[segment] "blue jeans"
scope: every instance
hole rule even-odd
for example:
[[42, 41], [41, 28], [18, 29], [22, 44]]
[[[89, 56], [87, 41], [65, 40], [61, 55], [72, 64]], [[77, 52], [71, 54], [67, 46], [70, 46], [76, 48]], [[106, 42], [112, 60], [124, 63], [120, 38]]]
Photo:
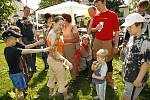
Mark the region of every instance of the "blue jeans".
[[100, 100], [105, 100], [105, 96], [106, 88], [106, 80], [104, 83], [100, 84], [96, 84], [96, 89], [97, 95]]

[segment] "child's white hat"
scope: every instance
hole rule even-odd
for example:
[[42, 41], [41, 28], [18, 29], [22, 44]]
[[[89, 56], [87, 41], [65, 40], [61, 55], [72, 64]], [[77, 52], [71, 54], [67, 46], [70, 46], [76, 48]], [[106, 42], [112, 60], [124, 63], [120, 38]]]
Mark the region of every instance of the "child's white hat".
[[133, 14], [129, 14], [125, 19], [125, 22], [120, 26], [126, 26], [127, 27], [132, 25], [137, 22], [145, 22], [145, 18], [138, 13], [131, 13]]

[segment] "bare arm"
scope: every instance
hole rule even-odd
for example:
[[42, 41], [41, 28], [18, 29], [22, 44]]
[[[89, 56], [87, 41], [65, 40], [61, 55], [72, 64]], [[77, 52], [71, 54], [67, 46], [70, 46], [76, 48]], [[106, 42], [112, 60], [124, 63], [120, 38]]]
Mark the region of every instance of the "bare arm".
[[32, 48], [39, 45], [44, 44], [44, 40], [42, 39], [40, 39], [40, 40], [32, 44], [26, 45], [25, 48], [28, 49]]
[[149, 64], [145, 62], [145, 63], [142, 64], [140, 71], [136, 79], [137, 81], [138, 79], [141, 83], [142, 81], [144, 77], [144, 76], [148, 70], [149, 66], [148, 68]]
[[88, 27], [87, 34], [89, 34], [90, 36], [92, 29], [92, 21], [91, 19], [89, 26]]
[[118, 47], [119, 37], [119, 31], [116, 31], [115, 34], [114, 41], [115, 39], [114, 43], [114, 47]]
[[25, 54], [35, 53], [44, 52], [48, 52], [49, 48], [44, 48], [46, 49], [22, 49], [22, 52], [20, 53]]
[[141, 67], [140, 71], [136, 79], [133, 83], [134, 86], [137, 87], [141, 87], [142, 85], [142, 81], [144, 77], [144, 76], [148, 70], [149, 66], [148, 68], [149, 64], [145, 62], [144, 62]]
[[91, 28], [91, 32], [96, 32], [100, 30], [100, 32], [103, 27], [101, 24], [98, 24], [95, 28]]

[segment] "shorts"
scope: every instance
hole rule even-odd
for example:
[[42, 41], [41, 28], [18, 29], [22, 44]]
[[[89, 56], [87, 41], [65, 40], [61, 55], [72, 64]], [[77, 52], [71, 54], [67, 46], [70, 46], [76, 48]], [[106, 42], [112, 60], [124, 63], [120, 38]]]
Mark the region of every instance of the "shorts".
[[11, 79], [14, 86], [16, 88], [20, 91], [27, 88], [27, 86], [24, 76], [22, 72], [14, 74], [9, 74], [10, 79]]
[[113, 51], [112, 40], [99, 40], [95, 38], [93, 44], [92, 51], [93, 49], [93, 56], [95, 60], [96, 58], [96, 54], [99, 49], [107, 49], [109, 53], [108, 54], [106, 57], [106, 62], [107, 62], [113, 59]]
[[133, 94], [132, 91], [133, 93], [133, 88], [134, 88], [133, 84], [129, 82], [125, 82], [124, 96], [128, 97], [129, 100], [131, 100], [131, 95], [133, 95], [133, 100], [135, 100], [139, 95], [144, 87], [144, 84], [143, 86], [139, 88], [135, 88], [135, 90]]

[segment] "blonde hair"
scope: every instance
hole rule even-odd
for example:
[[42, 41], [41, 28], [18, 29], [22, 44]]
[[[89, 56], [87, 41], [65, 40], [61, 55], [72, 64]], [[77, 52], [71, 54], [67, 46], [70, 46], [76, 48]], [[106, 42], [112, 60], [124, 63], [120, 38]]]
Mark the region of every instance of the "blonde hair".
[[99, 49], [96, 54], [98, 56], [102, 57], [106, 57], [108, 54], [108, 50], [106, 49]]

